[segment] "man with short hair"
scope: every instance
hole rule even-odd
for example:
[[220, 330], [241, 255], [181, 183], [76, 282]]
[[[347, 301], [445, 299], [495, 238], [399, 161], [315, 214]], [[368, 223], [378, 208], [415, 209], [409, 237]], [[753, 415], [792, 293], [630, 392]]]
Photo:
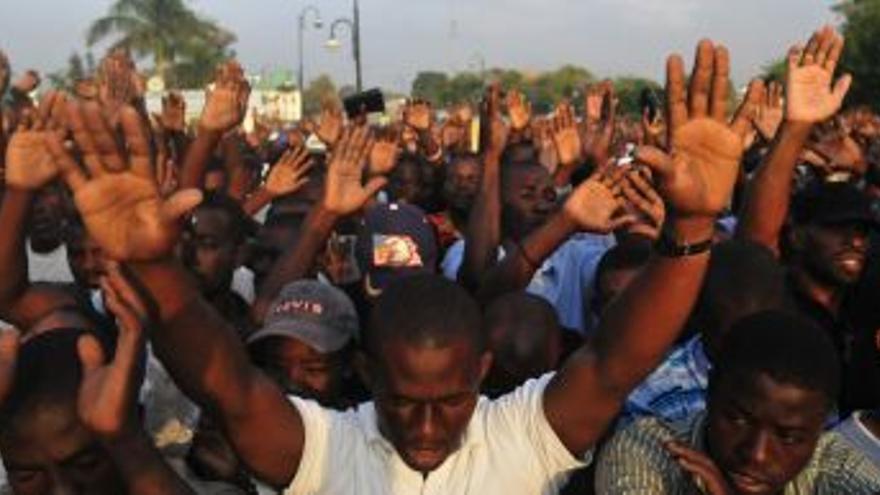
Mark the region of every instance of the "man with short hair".
[[654, 417], [641, 419], [616, 434], [602, 450], [597, 468], [596, 491], [603, 494], [687, 493], [772, 495], [782, 493], [807, 493], [816, 495], [871, 494], [880, 492], [880, 472], [859, 452], [844, 442], [836, 433], [824, 433], [825, 422], [835, 406], [840, 375], [840, 366], [829, 338], [822, 329], [803, 317], [770, 310], [748, 317], [736, 323], [724, 342], [724, 351], [718, 358], [710, 374], [707, 412], [692, 417], [686, 426], [678, 428]]
[[[123, 108], [119, 116], [127, 138], [126, 157], [115, 147], [104, 126], [85, 128], [82, 122], [102, 119], [98, 106], [71, 106], [75, 135], [101, 147], [82, 146], [88, 163], [104, 172], [87, 178], [59, 143], [50, 141], [50, 149], [61, 165], [88, 228], [111, 257], [126, 261], [157, 304], [160, 322], [151, 334], [157, 352], [183, 390], [205, 407], [216, 412], [237, 453], [259, 479], [291, 493], [555, 493], [568, 471], [582, 465], [621, 407], [629, 391], [656, 366], [681, 329], [695, 301], [709, 258], [715, 218], [729, 201], [736, 177], [754, 97], [750, 97], [730, 125], [726, 120], [728, 59], [726, 49], [704, 40], [699, 46], [696, 67], [714, 67], [707, 75], [697, 69], [687, 92], [681, 58], [669, 58], [669, 98], [673, 154], [652, 148], [639, 151], [638, 160], [651, 168], [675, 215], [667, 222], [667, 236], [659, 253], [607, 315], [597, 334], [595, 345], [578, 349], [558, 374], [545, 376], [494, 402], [479, 398], [479, 387], [492, 362], [482, 335], [479, 305], [461, 288], [436, 276], [407, 277], [387, 289], [377, 301], [366, 337], [362, 368], [374, 400], [342, 414], [298, 398], [290, 402], [273, 382], [252, 366], [230, 327], [205, 303], [182, 268], [167, 256], [177, 238], [177, 219], [199, 202], [200, 193], [184, 189], [167, 199], [158, 198], [139, 117], [133, 109]], [[623, 201], [619, 179], [599, 175], [581, 184], [540, 230], [523, 241], [523, 250], [506, 260], [519, 265], [544, 258], [575, 231], [608, 231], [616, 224]], [[357, 212], [382, 187], [382, 181], [361, 182], [371, 139], [367, 127], [346, 130], [329, 163], [324, 199], [311, 214], [316, 225], [333, 225], [340, 217]], [[320, 240], [316, 235], [301, 254], [313, 253]], [[108, 163], [126, 165], [113, 171]]]

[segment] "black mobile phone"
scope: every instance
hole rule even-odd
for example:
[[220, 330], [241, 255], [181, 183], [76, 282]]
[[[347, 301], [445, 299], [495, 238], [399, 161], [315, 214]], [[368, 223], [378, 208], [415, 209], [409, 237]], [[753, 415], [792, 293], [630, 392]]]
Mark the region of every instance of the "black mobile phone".
[[659, 99], [653, 89], [649, 87], [647, 87], [642, 90], [640, 100], [640, 105], [643, 111], [647, 111], [649, 122], [655, 122], [658, 114], [659, 104]]
[[374, 88], [345, 98], [343, 102], [346, 113], [349, 118], [353, 118], [363, 114], [376, 113], [385, 113], [385, 103], [383, 94], [379, 88]]

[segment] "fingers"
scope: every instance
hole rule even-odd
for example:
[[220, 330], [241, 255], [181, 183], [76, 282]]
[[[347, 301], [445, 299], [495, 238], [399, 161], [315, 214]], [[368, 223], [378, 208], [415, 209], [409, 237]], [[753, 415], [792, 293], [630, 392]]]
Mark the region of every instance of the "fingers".
[[203, 196], [201, 191], [197, 189], [186, 189], [176, 192], [167, 199], [165, 201], [161, 207], [160, 212], [164, 222], [169, 223], [176, 223], [185, 215], [201, 203]]
[[666, 177], [672, 173], [674, 165], [672, 157], [658, 148], [648, 146], [638, 148], [635, 155], [637, 162], [648, 166], [653, 172], [661, 177]]
[[852, 84], [852, 75], [846, 74], [836, 81], [833, 87], [832, 94], [837, 107], [840, 107]]
[[125, 105], [120, 112], [120, 120], [129, 154], [129, 161], [131, 168], [131, 172], [143, 178], [152, 179], [155, 177], [153, 167], [151, 150], [148, 136], [140, 115], [132, 106]]
[[63, 178], [68, 186], [74, 193], [87, 183], [87, 179], [80, 167], [65, 148], [60, 136], [51, 134], [46, 136], [45, 144], [52, 158], [60, 170]]
[[683, 60], [677, 55], [668, 57], [666, 70], [667, 74], [666, 86], [667, 98], [667, 115], [668, 127], [670, 135], [678, 128], [686, 123], [688, 118], [688, 111], [686, 101], [684, 65]]
[[104, 353], [100, 344], [93, 335], [85, 334], [80, 336], [77, 342], [77, 349], [84, 376], [88, 376], [100, 368], [104, 363]]
[[714, 62], [714, 72], [712, 81], [712, 85], [710, 107], [710, 116], [714, 119], [720, 122], [726, 122], [727, 114], [727, 110], [730, 82], [729, 78], [730, 70], [730, 62], [729, 53], [726, 47], [720, 45], [715, 47]]
[[707, 40], [703, 40], [698, 44], [695, 65], [693, 69], [688, 93], [689, 101], [689, 113], [691, 118], [701, 118], [708, 116], [710, 92], [712, 88], [712, 77], [715, 64], [715, 49], [711, 41]]
[[118, 172], [125, 169], [125, 163], [120, 152], [118, 145], [111, 128], [104, 117], [102, 110], [99, 104], [94, 102], [88, 102], [83, 107], [83, 115], [86, 126], [90, 132], [97, 151], [101, 158], [102, 163], [107, 171]]
[[816, 60], [822, 35], [822, 31], [816, 31], [811, 37], [803, 53], [800, 63], [800, 65], [804, 66], [815, 65]]
[[387, 178], [383, 176], [379, 176], [371, 179], [364, 187], [367, 197], [373, 197], [386, 186], [388, 182]]
[[82, 154], [83, 161], [90, 175], [94, 178], [105, 174], [105, 172], [99, 152], [91, 133], [86, 124], [82, 105], [76, 102], [70, 102], [68, 105], [68, 118], [75, 141]]
[[789, 73], [799, 67], [803, 58], [804, 50], [803, 46], [799, 45], [794, 45], [789, 49], [787, 57], [787, 69]]
[[838, 36], [830, 26], [825, 26], [822, 30], [822, 35], [820, 36], [818, 49], [815, 55], [815, 63], [823, 67], [824, 68], [829, 58], [832, 49]]
[[749, 86], [746, 94], [735, 115], [730, 128], [739, 136], [744, 139], [752, 127], [752, 121], [761, 103], [765, 98], [765, 87], [763, 81], [756, 79], [751, 82]]
[[835, 32], [833, 38], [833, 42], [824, 61], [823, 66], [829, 73], [833, 74], [842, 55], [845, 43], [844, 37]]

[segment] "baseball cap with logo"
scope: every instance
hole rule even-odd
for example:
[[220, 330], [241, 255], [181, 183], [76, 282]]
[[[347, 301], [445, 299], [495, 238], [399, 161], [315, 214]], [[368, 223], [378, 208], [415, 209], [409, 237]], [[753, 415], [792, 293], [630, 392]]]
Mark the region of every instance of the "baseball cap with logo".
[[794, 195], [791, 206], [791, 217], [795, 224], [815, 224], [822, 225], [854, 222], [874, 225], [876, 221], [873, 215], [869, 197], [856, 186], [846, 182], [834, 183], [819, 182], [810, 184]]
[[284, 337], [296, 339], [322, 353], [328, 354], [341, 350], [358, 335], [358, 318], [353, 304], [346, 294], [333, 286], [313, 280], [298, 280], [285, 286], [272, 304], [265, 318], [265, 326], [249, 337], [247, 343], [251, 344], [269, 337]]
[[418, 274], [432, 273], [436, 271], [438, 253], [437, 238], [433, 227], [422, 210], [415, 206], [401, 203], [378, 204], [367, 212], [362, 220], [358, 234], [355, 253], [359, 267], [364, 275], [364, 287], [368, 296], [376, 297], [391, 283], [399, 278]]

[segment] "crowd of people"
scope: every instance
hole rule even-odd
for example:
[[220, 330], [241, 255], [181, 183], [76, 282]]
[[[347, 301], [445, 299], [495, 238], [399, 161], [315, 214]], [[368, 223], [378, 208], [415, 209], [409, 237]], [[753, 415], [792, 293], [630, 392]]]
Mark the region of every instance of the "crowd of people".
[[560, 101], [550, 115], [537, 115], [521, 92], [490, 83], [481, 102], [442, 110], [413, 100], [386, 125], [377, 125], [364, 108], [345, 115], [338, 102], [326, 101], [320, 114], [295, 124], [242, 128], [251, 88], [234, 60], [219, 67], [198, 122], [187, 123], [184, 99], [172, 91], [153, 115], [145, 107], [143, 79], [125, 50], [111, 50], [92, 79], [79, 81], [71, 92], [39, 91], [40, 75], [28, 70], [10, 81], [10, 62], [0, 56], [3, 122], [0, 132], [0, 318], [11, 327], [0, 334], [0, 450], [9, 494], [709, 494], [880, 494], [880, 304], [874, 301], [880, 287], [880, 116], [843, 105], [853, 78], [835, 74], [845, 40], [828, 26], [788, 52], [784, 81], [753, 80], [740, 96], [730, 82], [731, 53], [722, 45], [700, 40], [690, 76], [680, 55], [668, 57], [664, 102], [635, 119], [619, 115], [613, 86], [602, 82], [584, 91], [583, 102]]

